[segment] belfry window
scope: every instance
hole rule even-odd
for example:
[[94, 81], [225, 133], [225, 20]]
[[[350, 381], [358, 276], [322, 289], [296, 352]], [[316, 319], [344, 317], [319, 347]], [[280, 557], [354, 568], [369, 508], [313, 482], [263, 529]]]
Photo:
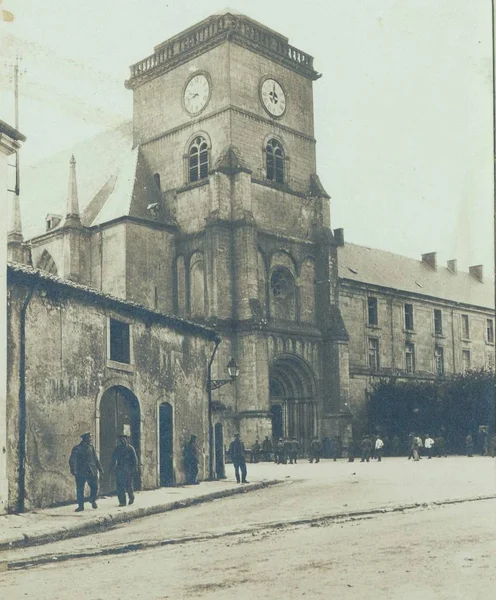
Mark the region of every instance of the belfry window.
[[268, 180], [278, 183], [284, 183], [284, 151], [281, 144], [276, 139], [271, 139], [267, 144], [265, 149], [266, 161], [266, 176]]
[[189, 149], [189, 182], [194, 182], [207, 177], [208, 173], [208, 145], [204, 137], [198, 136], [193, 141]]

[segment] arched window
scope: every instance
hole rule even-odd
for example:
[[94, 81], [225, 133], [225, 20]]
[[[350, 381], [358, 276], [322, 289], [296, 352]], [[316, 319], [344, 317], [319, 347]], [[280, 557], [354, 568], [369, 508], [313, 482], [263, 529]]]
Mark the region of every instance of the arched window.
[[207, 177], [208, 173], [208, 144], [204, 137], [198, 136], [192, 142], [189, 149], [189, 182], [194, 182]]
[[292, 275], [288, 269], [284, 268], [278, 268], [273, 273], [271, 279], [271, 289], [273, 294], [276, 299], [281, 300], [286, 298], [294, 293], [294, 281]]
[[281, 143], [274, 139], [270, 139], [265, 148], [266, 160], [266, 175], [268, 180], [278, 183], [284, 183], [284, 152]]

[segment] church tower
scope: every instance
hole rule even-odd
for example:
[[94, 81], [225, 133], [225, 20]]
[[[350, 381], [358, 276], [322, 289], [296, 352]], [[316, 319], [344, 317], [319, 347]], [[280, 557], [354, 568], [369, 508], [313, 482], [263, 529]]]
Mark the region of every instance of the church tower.
[[239, 429], [247, 445], [266, 436], [296, 436], [305, 450], [313, 436], [349, 435], [347, 403], [348, 383], [347, 334], [340, 315], [337, 296], [337, 247], [342, 241], [342, 232], [331, 233], [329, 197], [317, 177], [313, 111], [313, 82], [319, 78], [311, 56], [291, 46], [286, 37], [245, 16], [228, 12], [210, 17], [155, 47], [153, 54], [132, 66], [127, 86], [134, 92], [133, 137], [160, 190], [160, 211], [175, 225], [174, 286], [169, 290], [176, 314], [214, 327], [223, 338], [213, 367], [213, 378], [225, 378], [225, 366], [232, 355], [240, 365], [240, 377], [214, 393], [216, 431], [227, 436]]

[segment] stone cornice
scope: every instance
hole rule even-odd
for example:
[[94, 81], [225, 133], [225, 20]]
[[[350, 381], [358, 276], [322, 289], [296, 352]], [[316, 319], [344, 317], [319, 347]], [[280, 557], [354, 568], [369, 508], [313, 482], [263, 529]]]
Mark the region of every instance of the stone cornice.
[[125, 84], [128, 89], [133, 89], [226, 42], [234, 43], [282, 65], [313, 81], [321, 77], [313, 68], [313, 57], [288, 44], [287, 38], [244, 16], [227, 13], [222, 15], [214, 15], [157, 46], [153, 54], [130, 67], [130, 77]]
[[187, 122], [165, 131], [144, 141], [140, 142], [140, 146], [152, 143], [175, 134], [184, 129], [191, 129], [192, 126], [196, 126], [199, 128], [206, 122], [219, 116], [229, 111], [236, 113], [245, 117], [259, 122], [269, 126], [273, 129], [280, 129], [288, 133], [316, 144], [316, 139], [312, 136], [310, 136], [278, 122], [276, 123], [269, 118], [251, 112], [230, 104], [227, 106], [207, 114], [202, 113], [202, 116]]

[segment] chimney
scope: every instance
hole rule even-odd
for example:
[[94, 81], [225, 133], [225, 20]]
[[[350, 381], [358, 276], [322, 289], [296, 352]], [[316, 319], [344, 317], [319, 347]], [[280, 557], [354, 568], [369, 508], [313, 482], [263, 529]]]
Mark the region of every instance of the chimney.
[[344, 230], [343, 228], [333, 229], [333, 233], [335, 240], [336, 244], [339, 246], [343, 246], [345, 245], [344, 236]]
[[447, 269], [451, 272], [455, 274], [457, 273], [457, 259], [447, 260]]
[[477, 265], [473, 266], [469, 266], [469, 273], [477, 280], [481, 283], [483, 282], [483, 265]]
[[435, 252], [430, 252], [432, 253], [422, 254], [422, 262], [434, 270], [437, 270], [437, 253]]

